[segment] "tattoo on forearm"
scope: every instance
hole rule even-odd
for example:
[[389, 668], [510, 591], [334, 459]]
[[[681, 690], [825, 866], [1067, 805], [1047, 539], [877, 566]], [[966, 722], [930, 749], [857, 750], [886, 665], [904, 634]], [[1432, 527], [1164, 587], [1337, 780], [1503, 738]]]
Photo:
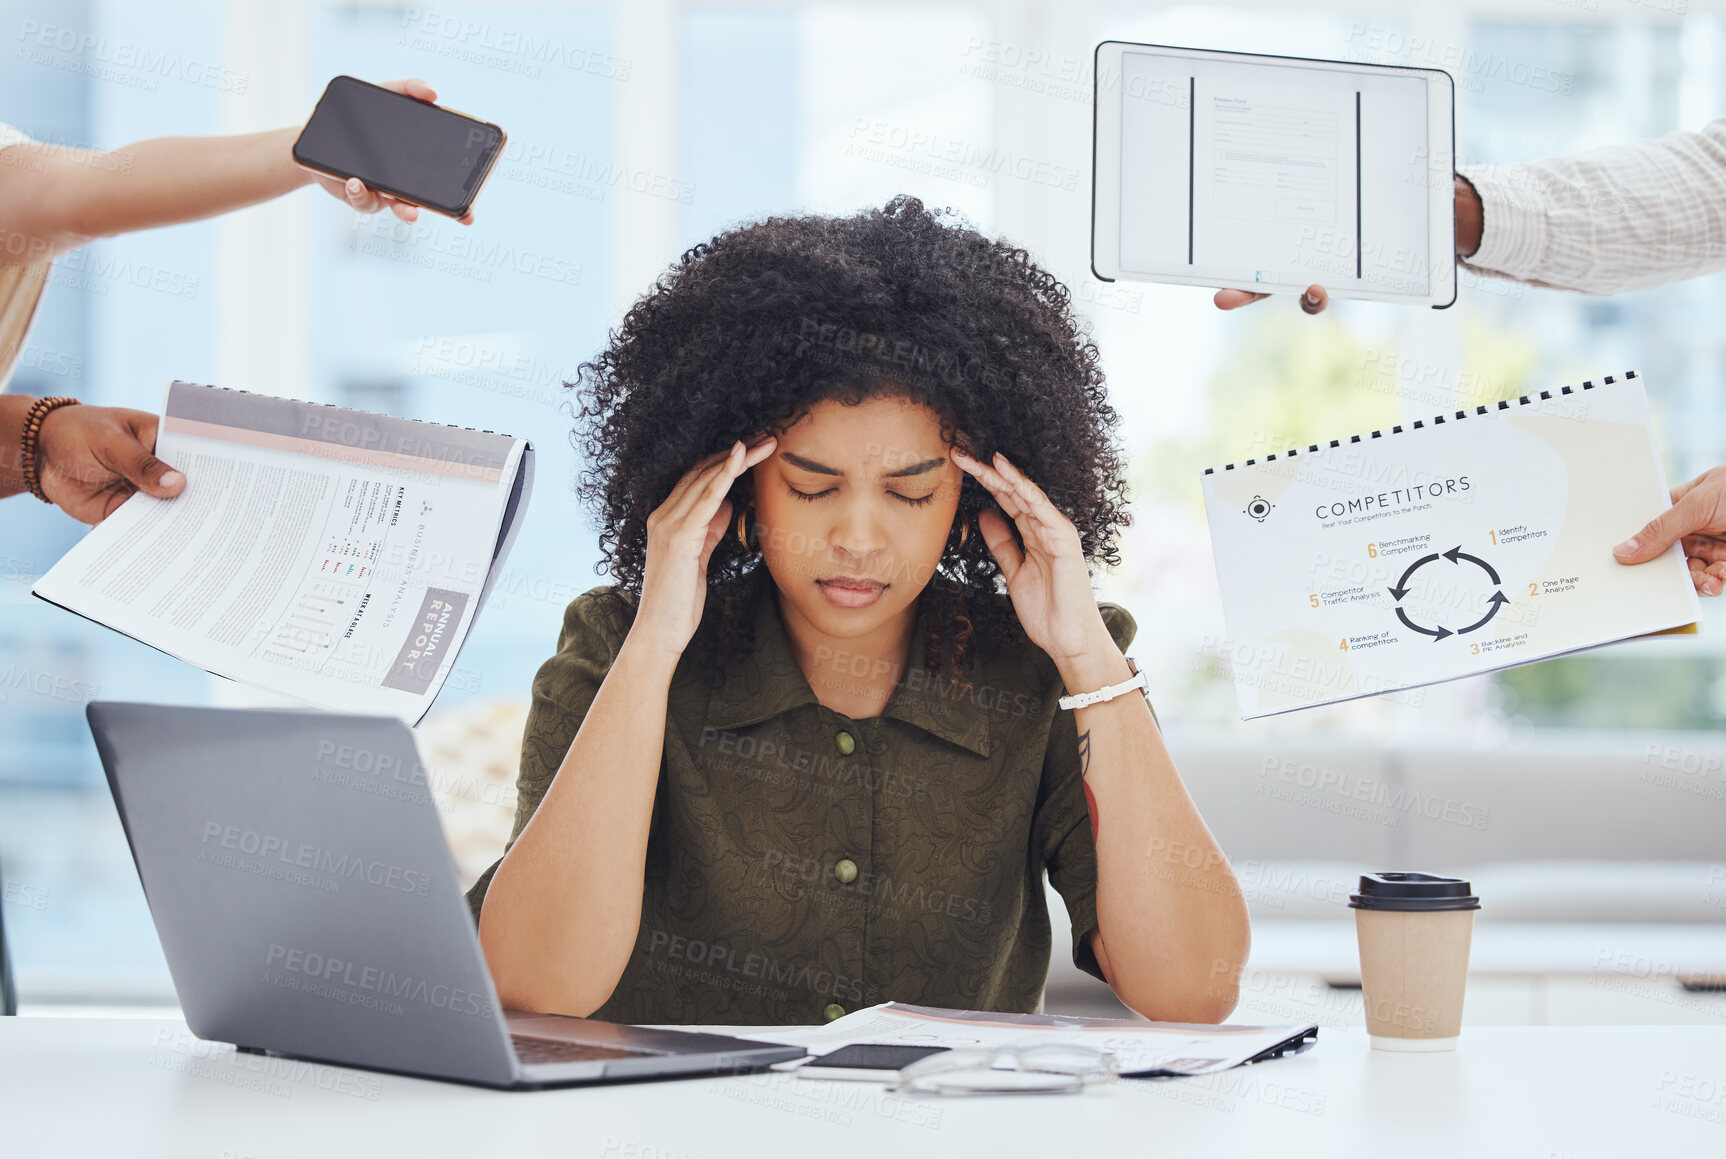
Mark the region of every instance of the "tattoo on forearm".
[[1090, 730], [1088, 729], [1078, 736], [1078, 747], [1081, 769], [1081, 776], [1084, 792], [1093, 832], [1093, 841], [1095, 841], [1100, 831], [1097, 806], [1094, 795], [1087, 779], [1090, 759]]

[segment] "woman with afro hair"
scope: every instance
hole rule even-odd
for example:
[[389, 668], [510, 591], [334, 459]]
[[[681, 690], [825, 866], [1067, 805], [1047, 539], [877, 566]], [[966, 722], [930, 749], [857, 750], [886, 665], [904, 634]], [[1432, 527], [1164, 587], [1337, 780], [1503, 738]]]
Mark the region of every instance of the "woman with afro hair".
[[855, 217], [775, 216], [692, 247], [630, 310], [602, 353], [578, 370], [581, 497], [597, 514], [608, 585], [590, 589], [567, 607], [557, 652], [538, 671], [524, 740], [515, 826], [505, 853], [468, 894], [500, 998], [507, 1007], [642, 1023], [808, 1024], [882, 1001], [1025, 1013], [1039, 1009], [1051, 951], [1044, 872], [1071, 913], [1074, 961], [1149, 1019], [1218, 1022], [1233, 1009], [1250, 936], [1242, 893], [1165, 749], [1143, 679], [1125, 652], [1137, 625], [1124, 608], [1095, 600], [1091, 564], [1117, 565], [1116, 528], [1131, 521], [1098, 354], [1071, 312], [1068, 290], [1019, 250], [902, 196]]

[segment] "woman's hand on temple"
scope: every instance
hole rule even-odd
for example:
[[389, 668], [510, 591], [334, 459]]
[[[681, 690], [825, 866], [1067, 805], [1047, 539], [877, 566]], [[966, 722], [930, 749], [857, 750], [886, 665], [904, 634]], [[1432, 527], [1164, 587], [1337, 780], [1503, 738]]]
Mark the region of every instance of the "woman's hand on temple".
[[777, 440], [769, 436], [747, 447], [739, 440], [729, 450], [708, 455], [683, 475], [664, 502], [646, 520], [648, 537], [642, 596], [631, 636], [643, 628], [653, 635], [657, 645], [676, 655], [683, 651], [699, 626], [707, 594], [707, 567], [715, 546], [730, 528], [734, 515], [728, 493], [740, 475], [773, 453]]
[[1025, 546], [1022, 551], [1013, 537], [1006, 518], [990, 508], [979, 512], [976, 522], [989, 550], [1001, 568], [1017, 616], [1029, 639], [1058, 662], [1083, 655], [1097, 642], [1099, 633], [1108, 638], [1096, 601], [1077, 528], [1027, 476], [998, 451], [989, 466], [955, 447], [951, 456], [960, 467], [977, 479], [1018, 527]]

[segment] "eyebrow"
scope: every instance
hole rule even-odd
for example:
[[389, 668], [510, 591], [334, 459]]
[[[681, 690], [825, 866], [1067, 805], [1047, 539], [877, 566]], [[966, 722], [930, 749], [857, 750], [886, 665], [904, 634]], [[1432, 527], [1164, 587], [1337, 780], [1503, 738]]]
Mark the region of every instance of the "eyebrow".
[[[818, 474], [837, 476], [843, 476], [842, 471], [788, 451], [781, 451], [781, 458], [804, 470]], [[911, 466], [887, 473], [881, 477], [891, 479], [922, 474], [939, 467], [948, 461], [944, 458], [932, 458]]]

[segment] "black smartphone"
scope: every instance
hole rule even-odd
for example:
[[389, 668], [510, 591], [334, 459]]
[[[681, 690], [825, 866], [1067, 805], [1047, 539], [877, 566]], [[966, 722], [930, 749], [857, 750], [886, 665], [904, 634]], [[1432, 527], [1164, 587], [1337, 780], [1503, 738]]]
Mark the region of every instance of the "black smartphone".
[[500, 126], [348, 76], [331, 79], [294, 145], [291, 155], [301, 167], [344, 180], [355, 176], [374, 189], [400, 200], [456, 218], [465, 216], [504, 148], [506, 135]]
[[895, 1044], [865, 1044], [848, 1045], [809, 1061], [798, 1069], [798, 1073], [813, 1078], [873, 1079], [890, 1082], [895, 1072], [930, 1055], [947, 1051], [948, 1047]]

